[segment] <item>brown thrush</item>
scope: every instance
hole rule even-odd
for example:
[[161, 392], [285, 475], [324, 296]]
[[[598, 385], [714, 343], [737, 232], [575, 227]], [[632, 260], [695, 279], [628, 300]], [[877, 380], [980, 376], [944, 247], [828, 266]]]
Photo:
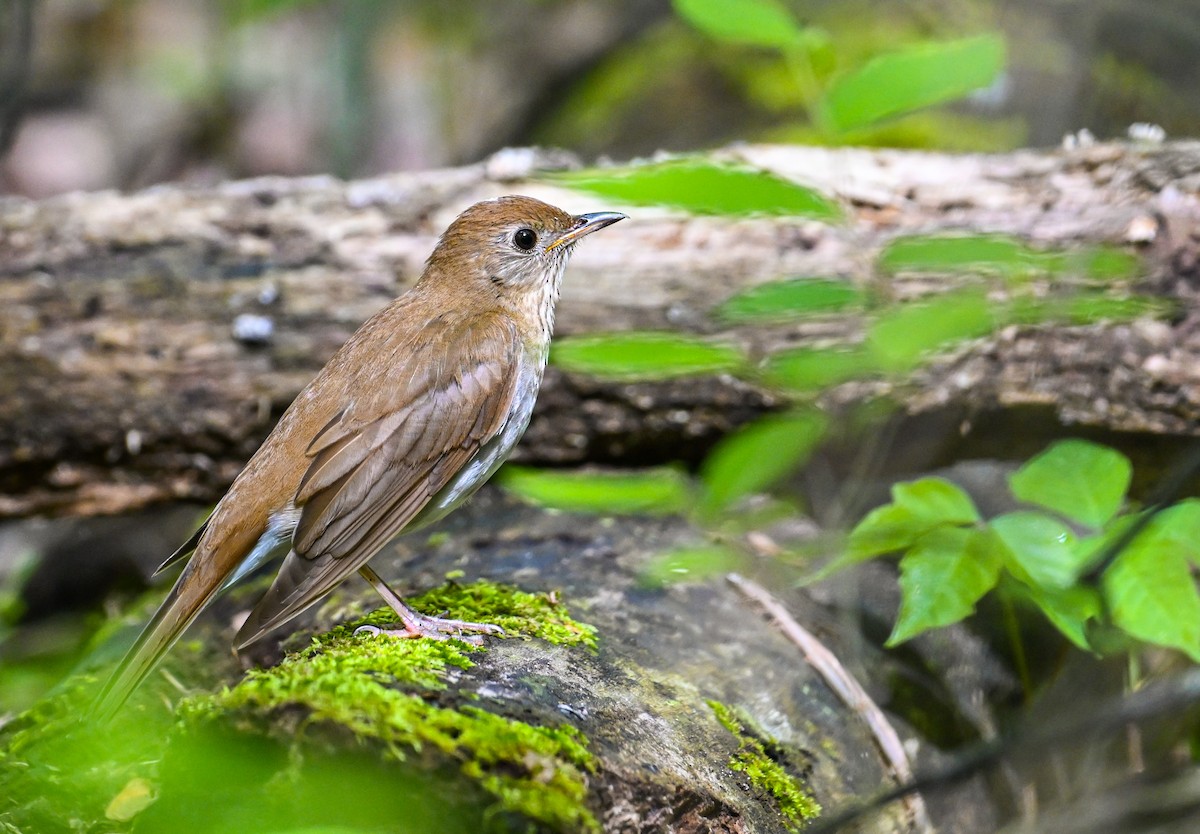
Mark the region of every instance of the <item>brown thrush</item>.
[[191, 557], [174, 587], [102, 690], [93, 711], [101, 716], [113, 713], [215, 595], [272, 558], [284, 557], [276, 579], [237, 633], [237, 646], [243, 647], [307, 609], [356, 570], [376, 588], [401, 619], [397, 635], [441, 637], [466, 631], [493, 633], [496, 627], [428, 617], [411, 610], [366, 564], [393, 537], [436, 521], [466, 500], [503, 462], [527, 427], [546, 363], [562, 275], [573, 246], [580, 239], [625, 217], [613, 211], [574, 216], [534, 198], [511, 196], [476, 204], [462, 213], [442, 235], [415, 286], [362, 325], [295, 400], [200, 528], [162, 567]]

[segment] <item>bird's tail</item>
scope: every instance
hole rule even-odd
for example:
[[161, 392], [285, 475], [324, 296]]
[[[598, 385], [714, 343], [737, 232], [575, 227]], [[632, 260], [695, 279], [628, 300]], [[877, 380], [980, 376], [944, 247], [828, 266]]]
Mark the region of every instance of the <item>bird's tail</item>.
[[170, 592], [107, 681], [91, 705], [90, 713], [93, 719], [104, 721], [112, 717], [126, 701], [129, 696], [155, 667], [161, 658], [216, 594], [221, 583], [205, 582], [195, 575], [196, 562], [192, 561], [185, 569]]

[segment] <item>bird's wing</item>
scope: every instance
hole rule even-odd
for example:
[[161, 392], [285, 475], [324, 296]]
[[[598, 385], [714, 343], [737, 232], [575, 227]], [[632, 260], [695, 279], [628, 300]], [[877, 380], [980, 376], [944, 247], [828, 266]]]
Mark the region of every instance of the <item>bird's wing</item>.
[[498, 315], [465, 324], [427, 328], [404, 362], [385, 382], [377, 379], [314, 437], [307, 450], [311, 460], [293, 500], [301, 512], [289, 552], [274, 583], [238, 633], [238, 645], [246, 645], [305, 609], [365, 563], [408, 524], [472, 457], [503, 428], [515, 398], [521, 343], [512, 323]]

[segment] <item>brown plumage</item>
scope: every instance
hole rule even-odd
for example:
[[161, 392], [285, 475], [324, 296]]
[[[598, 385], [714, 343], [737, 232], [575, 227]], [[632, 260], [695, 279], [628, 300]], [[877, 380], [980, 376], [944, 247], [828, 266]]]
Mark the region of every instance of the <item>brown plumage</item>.
[[372, 582], [402, 619], [404, 636], [434, 636], [466, 629], [488, 632], [489, 626], [426, 618], [411, 611], [365, 565], [392, 537], [438, 519], [470, 496], [501, 464], [528, 423], [547, 356], [559, 286], [569, 253], [577, 239], [624, 217], [612, 212], [575, 216], [532, 198], [515, 196], [472, 205], [442, 235], [416, 286], [363, 324], [295, 400], [200, 529], [163, 567], [192, 555], [178, 581], [97, 698], [95, 710], [100, 716], [114, 713], [165, 652], [217, 593], [263, 562], [283, 555], [279, 574], [237, 634], [238, 646], [246, 645], [305, 610], [357, 569]]

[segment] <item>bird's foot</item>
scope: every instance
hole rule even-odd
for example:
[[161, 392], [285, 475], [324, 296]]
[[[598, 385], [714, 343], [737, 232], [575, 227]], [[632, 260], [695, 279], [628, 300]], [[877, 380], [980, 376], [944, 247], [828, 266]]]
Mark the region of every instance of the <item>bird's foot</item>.
[[482, 635], [502, 635], [505, 631], [498, 626], [437, 617], [419, 613], [402, 600], [369, 566], [364, 565], [358, 571], [369, 582], [398, 616], [402, 627], [397, 629], [386, 629], [375, 626], [361, 626], [355, 630], [354, 635], [366, 634], [371, 635], [383, 634], [399, 638], [425, 637], [439, 640], [456, 639], [482, 646]]
[[475, 623], [420, 614], [409, 609], [399, 628], [383, 628], [372, 625], [361, 626], [354, 630], [354, 635], [384, 635], [397, 638], [413, 638], [422, 637], [439, 640], [456, 639], [477, 645], [483, 645], [483, 635], [504, 635], [504, 629], [493, 624]]

